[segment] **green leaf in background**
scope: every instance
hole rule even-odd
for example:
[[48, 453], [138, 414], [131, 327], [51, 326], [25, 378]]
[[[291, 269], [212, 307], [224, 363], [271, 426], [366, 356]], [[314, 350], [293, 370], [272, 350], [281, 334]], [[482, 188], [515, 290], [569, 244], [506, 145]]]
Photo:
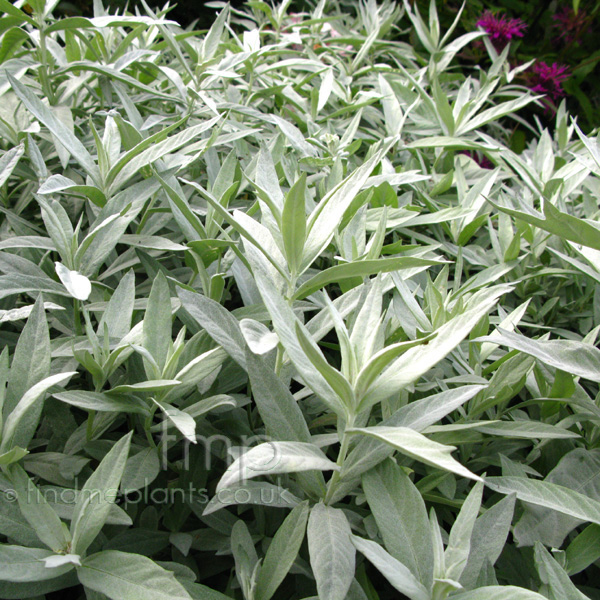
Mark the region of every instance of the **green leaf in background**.
[[536, 566], [541, 580], [549, 586], [552, 598], [558, 599], [561, 598], [567, 598], [575, 600], [589, 600], [588, 596], [579, 591], [569, 578], [567, 573], [541, 544], [537, 542], [534, 549]]
[[157, 451], [153, 448], [147, 448], [129, 457], [126, 462], [121, 479], [120, 488], [125, 493], [147, 487], [151, 483], [156, 479], [160, 471], [160, 461]]
[[294, 562], [304, 539], [306, 527], [309, 515], [309, 508], [307, 503], [302, 503], [291, 511], [277, 531], [266, 553], [265, 558], [260, 569], [256, 585], [255, 596], [256, 600], [270, 600], [273, 596]]
[[579, 573], [600, 558], [600, 526], [596, 524], [592, 524], [585, 528], [569, 545], [566, 549], [567, 567], [567, 571], [570, 576]]
[[509, 534], [516, 500], [516, 496], [512, 494], [499, 501], [476, 519], [470, 539], [470, 548], [467, 561], [459, 581], [467, 590], [476, 587], [478, 577], [486, 562], [493, 565], [499, 557], [503, 549]]
[[[598, 449], [588, 450], [581, 448], [575, 448], [563, 456], [555, 467], [549, 472], [543, 481], [565, 487], [594, 499], [600, 498], [600, 453]], [[537, 541], [549, 546], [558, 548], [562, 546], [566, 537], [581, 521], [549, 509], [528, 505], [514, 527], [513, 534], [521, 545], [532, 545]]]

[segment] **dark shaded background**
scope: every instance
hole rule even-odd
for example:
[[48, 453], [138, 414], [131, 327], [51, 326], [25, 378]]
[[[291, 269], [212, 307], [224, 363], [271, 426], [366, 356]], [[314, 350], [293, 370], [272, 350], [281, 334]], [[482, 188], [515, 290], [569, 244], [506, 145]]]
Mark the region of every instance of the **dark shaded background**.
[[[207, 7], [205, 2], [198, 0], [180, 0], [168, 14], [169, 18], [176, 21], [185, 28], [197, 20], [196, 29], [208, 29], [214, 20], [218, 9]], [[56, 12], [71, 16], [77, 15], [92, 16], [93, 0], [68, 0], [60, 3], [59, 8]], [[131, 12], [134, 12], [135, 6], [139, 7], [141, 14], [145, 14], [141, 2], [134, 0], [128, 2], [124, 0], [104, 0], [103, 5], [113, 12], [117, 9], [121, 11], [126, 8]], [[166, 4], [166, 0], [145, 0], [152, 9], [161, 9]], [[244, 4], [244, 0], [228, 0], [233, 7], [239, 7]], [[175, 2], [171, 1], [171, 5], [175, 5]]]

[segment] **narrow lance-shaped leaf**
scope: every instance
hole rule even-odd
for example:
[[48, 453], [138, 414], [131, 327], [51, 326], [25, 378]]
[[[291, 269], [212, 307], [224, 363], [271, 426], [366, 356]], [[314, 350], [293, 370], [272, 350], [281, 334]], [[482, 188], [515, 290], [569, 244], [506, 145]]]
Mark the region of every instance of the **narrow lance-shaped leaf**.
[[120, 340], [128, 334], [131, 329], [131, 321], [133, 312], [135, 297], [135, 276], [133, 270], [129, 270], [121, 279], [117, 287], [114, 291], [99, 322], [98, 329], [98, 333], [103, 333], [105, 322], [107, 324], [109, 336]]
[[148, 409], [144, 402], [140, 400], [136, 401], [132, 398], [125, 399], [111, 396], [105, 393], [80, 390], [75, 390], [71, 391], [63, 392], [53, 394], [53, 397], [72, 406], [76, 406], [84, 410], [104, 412], [118, 412], [144, 414], [148, 414]]
[[226, 471], [217, 486], [217, 492], [241, 481], [259, 476], [315, 470], [337, 470], [339, 467], [325, 456], [321, 450], [313, 444], [298, 442], [267, 442], [254, 447], [233, 462]]
[[309, 505], [305, 502], [292, 510], [277, 531], [267, 551], [258, 576], [255, 593], [256, 600], [270, 600], [285, 577], [296, 558], [304, 538], [309, 512]]
[[406, 566], [418, 581], [426, 588], [430, 588], [433, 582], [433, 553], [431, 545], [427, 512], [422, 496], [405, 471], [388, 459], [364, 474], [362, 479], [363, 489], [387, 551], [396, 559]]
[[44, 559], [55, 556], [52, 552], [44, 549], [2, 544], [0, 547], [0, 580], [14, 582], [32, 582], [41, 581], [59, 576], [71, 570], [74, 566], [67, 564], [53, 568], [49, 568], [44, 564]]
[[306, 213], [305, 202], [306, 174], [302, 174], [286, 195], [283, 208], [281, 222], [281, 231], [286, 257], [291, 273], [297, 273], [302, 261], [306, 232]]
[[425, 345], [421, 345], [409, 350], [393, 362], [387, 368], [370, 388], [369, 393], [365, 395], [359, 408], [363, 410], [384, 399], [416, 380], [455, 349], [458, 344], [467, 336], [483, 315], [487, 314], [497, 301], [499, 297], [511, 290], [509, 286], [498, 285], [476, 292], [470, 299], [465, 311], [453, 318], [436, 330], [436, 336]]
[[346, 378], [336, 369], [331, 366], [327, 361], [315, 342], [307, 334], [301, 327], [300, 322], [296, 322], [296, 331], [297, 339], [302, 349], [316, 370], [320, 373], [335, 392], [345, 407], [350, 411], [353, 409], [354, 401], [354, 393], [352, 387]]
[[506, 586], [486, 586], [470, 591], [464, 592], [460, 592], [451, 596], [453, 600], [506, 600], [508, 597], [511, 600], [547, 600], [546, 596], [540, 594], [520, 587], [508, 585]]
[[56, 138], [60, 140], [63, 145], [79, 163], [92, 178], [97, 185], [101, 185], [100, 176], [98, 168], [91, 156], [85, 147], [61, 121], [57, 119], [54, 115], [37, 97], [34, 93], [17, 80], [12, 75], [6, 74], [11, 87], [27, 108], [41, 123], [45, 125]]
[[534, 556], [538, 572], [541, 580], [549, 586], [553, 598], [569, 598], [569, 600], [589, 600], [589, 597], [579, 591], [571, 580], [566, 572], [540, 542], [535, 543]]
[[439, 264], [444, 261], [414, 257], [398, 257], [394, 258], [370, 259], [336, 265], [322, 271], [301, 285], [294, 294], [294, 300], [299, 300], [306, 297], [330, 283], [358, 277], [366, 277], [374, 274], [391, 272]]
[[252, 598], [252, 590], [254, 586], [255, 570], [257, 567], [258, 557], [252, 537], [247, 526], [243, 520], [239, 519], [233, 525], [230, 536], [231, 551], [234, 557], [235, 569], [235, 573], [245, 598]]
[[478, 341], [493, 341], [528, 354], [555, 368], [595, 381], [600, 381], [600, 350], [591, 345], [571, 340], [534, 340], [513, 332], [498, 329], [498, 334], [493, 337], [478, 338]]
[[467, 590], [475, 587], [480, 573], [486, 562], [493, 566], [503, 549], [509, 534], [516, 500], [515, 494], [505, 497], [476, 519], [471, 536], [469, 556], [459, 581]]
[[73, 376], [77, 374], [76, 372], [70, 372], [56, 374], [44, 379], [29, 389], [23, 396], [12, 412], [8, 416], [5, 422], [0, 447], [0, 452], [6, 452], [16, 445], [26, 448], [34, 434], [40, 417], [41, 409], [40, 399], [50, 388], [64, 383]]
[[307, 236], [303, 260], [300, 271], [305, 271], [328, 244], [332, 237], [346, 210], [350, 205], [375, 167], [396, 140], [395, 138], [385, 142], [384, 146], [377, 151], [357, 169], [323, 198], [309, 217], [307, 230]]
[[[251, 245], [247, 245], [246, 250], [259, 290], [271, 317], [274, 328], [278, 335], [281, 343], [293, 362], [304, 382], [318, 395], [338, 414], [345, 415], [345, 409], [338, 397], [322, 374], [315, 368], [298, 341], [295, 328], [304, 328], [289, 305], [274, 288], [273, 281], [268, 272], [265, 259], [261, 253]], [[306, 336], [311, 335], [306, 332]]]
[[480, 480], [481, 478], [453, 459], [450, 454], [455, 448], [434, 442], [423, 435], [407, 427], [395, 427], [376, 426], [365, 428], [353, 428], [346, 431], [372, 437], [395, 448], [399, 451], [414, 459], [436, 467], [471, 479]]
[[380, 546], [375, 542], [352, 535], [351, 538], [352, 543], [384, 576], [394, 588], [412, 600], [429, 600], [431, 596], [428, 588], [423, 585], [404, 564], [389, 554]]
[[351, 536], [351, 529], [344, 512], [340, 509], [333, 508], [320, 502], [312, 508], [308, 522], [307, 532], [310, 561], [316, 581], [317, 589], [320, 600], [344, 600], [352, 582], [355, 570], [355, 549], [350, 542]]
[[88, 479], [79, 493], [73, 514], [71, 529], [73, 539], [72, 544], [73, 551], [83, 555], [104, 525], [111, 509], [116, 500], [116, 496], [127, 459], [132, 433], [130, 432], [116, 443], [102, 460], [94, 472]]
[[544, 201], [544, 214], [524, 206], [522, 206], [523, 210], [517, 210], [495, 203], [488, 199], [488, 202], [501, 211], [514, 217], [572, 242], [600, 250], [600, 228], [596, 222], [586, 219], [581, 219], [560, 211], [549, 202]]
[[[106, 178], [112, 192], [117, 190], [142, 167], [148, 165], [170, 153], [175, 151], [197, 138], [204, 132], [213, 128], [221, 120], [221, 115], [184, 129], [170, 136], [163, 139], [168, 129], [163, 130], [155, 135], [157, 139], [153, 140], [154, 135], [144, 140], [134, 148], [123, 155], [119, 160], [110, 170]], [[185, 117], [180, 121], [185, 121]]]
[[149, 351], [161, 370], [164, 368], [169, 347], [171, 343], [171, 308], [169, 287], [166, 278], [160, 271], [154, 280], [148, 301], [148, 305], [144, 319], [143, 336], [143, 346]]
[[112, 600], [193, 600], [189, 594], [177, 580], [172, 572], [166, 570], [145, 556], [113, 550], [108, 550], [91, 555], [82, 561], [82, 566], [77, 568], [77, 573], [82, 584], [87, 587], [103, 594]]
[[66, 529], [58, 516], [46, 500], [44, 496], [31, 480], [20, 465], [14, 465], [10, 472], [11, 481], [17, 494], [17, 498], [22, 514], [32, 527], [40, 541], [55, 553], [64, 552], [70, 540], [66, 534]]
[[182, 307], [190, 314], [199, 325], [203, 327], [212, 338], [225, 349], [228, 353], [242, 368], [246, 369], [246, 351], [247, 345], [240, 329], [239, 322], [231, 313], [217, 302], [200, 294], [183, 289], [178, 289], [177, 293], [182, 303]]
[[478, 481], [464, 501], [460, 511], [451, 529], [448, 543], [445, 553], [446, 577], [450, 579], [458, 581], [466, 565], [470, 552], [472, 531], [481, 506], [483, 490], [483, 483]]
[[193, 443], [197, 443], [196, 434], [196, 424], [194, 418], [189, 414], [181, 410], [176, 407], [153, 399], [154, 404], [158, 406], [170, 423], [175, 426], [186, 439]]
[[12, 362], [8, 375], [6, 397], [3, 413], [5, 419], [21, 399], [27, 390], [50, 374], [50, 340], [47, 322], [45, 314], [42, 294], [40, 294], [20, 335], [12, 357]]
[[520, 500], [555, 510], [582, 520], [600, 524], [600, 502], [568, 488], [552, 483], [514, 476], [485, 478], [485, 484], [492, 490], [506, 494], [515, 493]]
[[311, 435], [301, 410], [289, 389], [265, 363], [263, 359], [254, 355], [251, 351], [246, 350], [246, 362], [253, 394], [258, 410], [269, 433], [279, 441], [296, 441], [310, 443]]
[[[399, 409], [388, 418], [381, 423], [382, 426], [393, 427], [401, 426], [408, 427], [418, 432], [422, 431], [474, 397], [485, 386], [473, 385], [460, 387], [456, 389], [444, 391], [411, 403]], [[365, 437], [360, 440], [347, 456], [341, 471], [342, 478], [350, 480], [359, 476], [392, 454], [395, 450], [392, 446], [380, 443], [376, 438]]]
[[204, 38], [202, 44], [202, 51], [201, 56], [202, 60], [207, 61], [213, 58], [217, 50], [221, 40], [226, 22], [229, 15], [229, 5], [226, 5], [220, 12], [215, 21]]

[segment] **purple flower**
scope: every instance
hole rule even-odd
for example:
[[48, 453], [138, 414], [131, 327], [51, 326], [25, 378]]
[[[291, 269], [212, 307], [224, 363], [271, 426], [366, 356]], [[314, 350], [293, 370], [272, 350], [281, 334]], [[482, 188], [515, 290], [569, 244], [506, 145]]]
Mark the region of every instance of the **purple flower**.
[[496, 50], [501, 51], [509, 42], [514, 37], [523, 37], [527, 24], [518, 18], [514, 19], [509, 19], [502, 15], [495, 16], [489, 11], [485, 11], [476, 24], [478, 26], [485, 30]]
[[458, 153], [468, 156], [478, 164], [481, 168], [486, 169], [493, 169], [494, 167], [493, 163], [484, 155], [478, 156], [478, 154], [472, 151], [467, 150], [463, 150]]
[[532, 68], [532, 75], [530, 79], [530, 88], [533, 92], [544, 95], [551, 98], [553, 102], [557, 102], [559, 98], [566, 95], [562, 87], [562, 82], [568, 78], [569, 74], [567, 73], [568, 67], [554, 63], [550, 66], [544, 62], [540, 61], [534, 64]]
[[566, 45], [576, 41], [579, 41], [583, 34], [592, 32], [591, 24], [591, 19], [584, 10], [580, 10], [576, 13], [571, 7], [563, 7], [560, 11], [553, 15], [552, 19], [556, 22], [552, 26], [557, 30], [558, 36], [554, 42], [562, 42]]

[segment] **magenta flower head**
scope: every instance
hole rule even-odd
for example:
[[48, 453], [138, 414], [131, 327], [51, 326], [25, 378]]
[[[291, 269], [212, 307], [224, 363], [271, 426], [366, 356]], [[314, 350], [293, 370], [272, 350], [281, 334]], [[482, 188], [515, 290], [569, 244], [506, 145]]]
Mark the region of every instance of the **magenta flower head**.
[[558, 36], [554, 43], [561, 42], [568, 44], [579, 41], [583, 35], [592, 33], [591, 22], [591, 18], [583, 9], [576, 12], [571, 7], [564, 7], [552, 17], [554, 21], [553, 27], [556, 29]]
[[542, 94], [550, 98], [556, 103], [565, 93], [562, 87], [562, 82], [569, 77], [568, 71], [568, 67], [554, 63], [550, 66], [541, 60], [533, 65], [530, 89], [535, 93]]
[[510, 41], [513, 37], [523, 37], [527, 24], [518, 18], [514, 19], [509, 19], [502, 15], [495, 16], [489, 11], [485, 11], [475, 25], [485, 30], [496, 50], [501, 51]]
[[459, 154], [463, 154], [470, 157], [477, 164], [484, 169], [493, 169], [494, 167], [493, 163], [484, 155], [479, 156], [478, 154], [472, 151], [467, 150], [459, 151]]

